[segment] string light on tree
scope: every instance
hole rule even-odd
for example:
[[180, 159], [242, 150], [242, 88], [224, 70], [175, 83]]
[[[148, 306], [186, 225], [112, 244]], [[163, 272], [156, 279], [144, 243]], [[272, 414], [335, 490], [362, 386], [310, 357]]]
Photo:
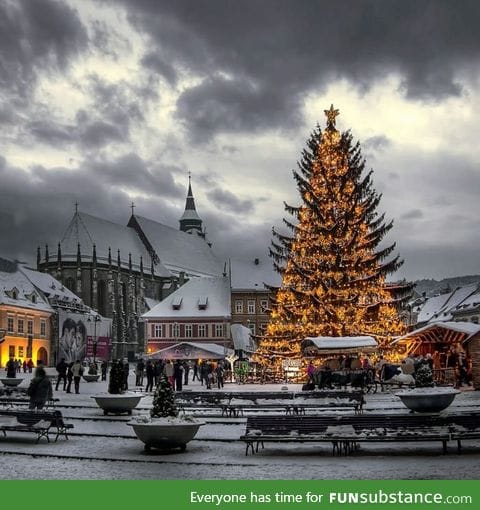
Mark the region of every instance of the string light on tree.
[[274, 267], [282, 275], [282, 283], [276, 294], [268, 327], [255, 357], [257, 362], [278, 368], [284, 359], [301, 358], [301, 341], [308, 336], [346, 336], [373, 335], [382, 346], [386, 346], [392, 338], [405, 332], [405, 327], [398, 314], [398, 307], [406, 298], [411, 285], [386, 285], [386, 276], [397, 270], [403, 262], [396, 256], [389, 260], [396, 244], [379, 248], [380, 243], [393, 226], [393, 222], [385, 222], [385, 215], [377, 212], [381, 197], [373, 188], [372, 171], [365, 173], [365, 163], [358, 143], [354, 144], [350, 132], [340, 133], [336, 128], [336, 121], [339, 111], [332, 106], [324, 111], [327, 119], [326, 129], [322, 132], [318, 124], [308, 141], [297, 169], [293, 174], [303, 203], [299, 207], [285, 206], [286, 211], [294, 217], [294, 221], [283, 219], [291, 234], [284, 234], [274, 229], [270, 252], [274, 260]]

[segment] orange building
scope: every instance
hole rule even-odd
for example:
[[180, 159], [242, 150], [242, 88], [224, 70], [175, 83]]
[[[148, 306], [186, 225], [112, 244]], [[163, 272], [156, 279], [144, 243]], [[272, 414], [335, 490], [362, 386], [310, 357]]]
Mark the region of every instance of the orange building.
[[46, 365], [51, 364], [52, 317], [54, 313], [46, 298], [42, 295], [19, 269], [17, 263], [0, 258], [0, 367], [5, 367], [6, 362], [11, 358], [17, 359], [21, 362], [32, 359], [35, 365], [41, 360]]

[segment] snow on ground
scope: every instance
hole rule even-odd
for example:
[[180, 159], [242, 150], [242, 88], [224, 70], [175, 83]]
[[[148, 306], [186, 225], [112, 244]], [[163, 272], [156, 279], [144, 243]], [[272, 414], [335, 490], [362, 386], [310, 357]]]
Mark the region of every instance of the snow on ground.
[[[201, 428], [195, 440], [189, 444], [186, 452], [163, 452], [145, 453], [141, 442], [135, 437], [131, 428], [126, 425], [128, 416], [104, 416], [90, 395], [106, 392], [106, 382], [88, 383], [82, 382], [79, 395], [56, 392], [55, 396], [60, 399], [59, 406], [67, 422], [75, 424], [69, 441], [60, 438], [57, 443], [35, 442], [35, 438], [28, 434], [11, 434], [6, 438], [0, 437], [0, 453], [3, 467], [0, 471], [0, 479], [452, 479], [480, 479], [480, 441], [465, 442], [465, 452], [458, 456], [454, 443], [449, 445], [449, 455], [442, 455], [440, 443], [365, 444], [356, 455], [347, 457], [332, 457], [330, 444], [267, 444], [260, 454], [245, 456], [245, 444], [237, 440], [245, 429], [245, 418], [206, 418], [208, 423]], [[389, 392], [367, 395], [366, 411], [407, 413], [406, 409], [397, 397]], [[472, 391], [465, 391], [456, 397], [452, 409], [472, 410], [480, 408], [480, 393]], [[279, 391], [282, 385], [240, 385], [226, 384], [225, 391]], [[146, 414], [153, 398], [149, 395], [142, 399], [139, 409], [133, 414]], [[300, 385], [287, 384], [289, 390], [300, 391]], [[197, 390], [203, 388], [196, 382], [186, 388]]]

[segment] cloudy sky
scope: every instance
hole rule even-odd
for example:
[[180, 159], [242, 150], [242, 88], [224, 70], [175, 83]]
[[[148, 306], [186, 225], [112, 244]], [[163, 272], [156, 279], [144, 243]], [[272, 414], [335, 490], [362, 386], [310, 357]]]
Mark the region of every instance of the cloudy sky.
[[480, 215], [479, 89], [480, 51], [480, 5], [479, 1], [365, 0], [261, 0], [1, 0], [0, 5], [0, 255], [34, 262], [37, 244], [56, 246], [72, 217], [76, 200], [81, 210], [125, 225], [133, 199], [138, 214], [177, 227], [185, 202], [188, 171], [192, 171], [192, 184], [198, 211], [220, 257], [265, 257], [272, 227], [284, 218], [283, 201], [298, 205], [298, 197], [291, 172], [316, 121], [324, 125], [323, 110], [333, 103], [342, 112], [336, 125], [342, 130], [351, 129], [374, 173], [375, 187], [384, 194], [380, 209], [396, 222], [387, 240], [394, 242], [406, 263], [396, 276], [411, 278], [449, 276], [480, 273], [478, 222]]

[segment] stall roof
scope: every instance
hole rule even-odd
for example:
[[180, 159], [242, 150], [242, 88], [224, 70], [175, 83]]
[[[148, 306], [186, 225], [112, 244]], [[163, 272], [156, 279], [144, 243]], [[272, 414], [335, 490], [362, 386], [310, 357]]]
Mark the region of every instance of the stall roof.
[[182, 342], [177, 344], [176, 344], [146, 355], [146, 359], [222, 359], [233, 354], [233, 350], [214, 343], [188, 342]]
[[438, 322], [432, 323], [411, 332], [394, 340], [391, 345], [405, 343], [414, 340], [427, 339], [431, 340], [435, 330], [439, 331], [456, 333], [455, 340], [464, 342], [474, 335], [480, 332], [480, 325], [475, 323], [458, 321], [458, 322], [449, 321], [447, 322]]
[[355, 336], [351, 337], [306, 337], [302, 342], [302, 350], [312, 349], [319, 354], [346, 353], [356, 353], [359, 351], [375, 350], [378, 346], [376, 340], [370, 336]]

